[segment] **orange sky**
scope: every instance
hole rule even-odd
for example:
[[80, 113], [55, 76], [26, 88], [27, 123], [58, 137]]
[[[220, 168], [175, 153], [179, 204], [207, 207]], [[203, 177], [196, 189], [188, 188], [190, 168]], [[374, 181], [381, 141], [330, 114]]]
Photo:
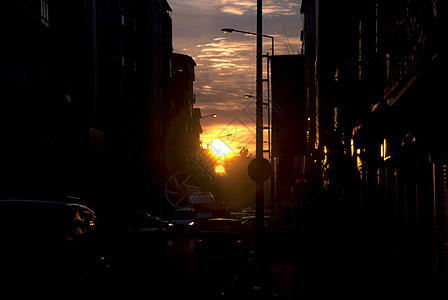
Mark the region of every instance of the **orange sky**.
[[[255, 63], [256, 37], [239, 33], [224, 34], [220, 29], [226, 27], [251, 32], [256, 32], [256, 1], [226, 0], [168, 0], [173, 10], [173, 40], [174, 52], [186, 54], [192, 56], [196, 62], [194, 89], [196, 100], [195, 107], [200, 108], [203, 116], [216, 113], [218, 117], [200, 119], [204, 131], [201, 137], [203, 144], [210, 143], [212, 139], [231, 134], [220, 139], [237, 152], [243, 147], [249, 148], [249, 154], [255, 154], [255, 102], [251, 99], [244, 99], [245, 94], [255, 95]], [[299, 39], [302, 23], [300, 12], [300, 0], [263, 0], [263, 33], [275, 37], [275, 55], [300, 53], [301, 43]], [[265, 38], [263, 42], [263, 53], [271, 53], [271, 39]], [[267, 126], [267, 114], [265, 110], [265, 122]], [[264, 69], [267, 61], [263, 60]], [[264, 94], [265, 99], [267, 94], [265, 89]]]
[[201, 135], [201, 139], [204, 145], [213, 143], [213, 139], [218, 139], [222, 141], [230, 148], [236, 153], [240, 153], [239, 152], [243, 146], [249, 149], [255, 149], [255, 136], [254, 134], [255, 130], [251, 127], [247, 127], [242, 124], [233, 124], [227, 125], [223, 125], [209, 126], [205, 129], [206, 131]]

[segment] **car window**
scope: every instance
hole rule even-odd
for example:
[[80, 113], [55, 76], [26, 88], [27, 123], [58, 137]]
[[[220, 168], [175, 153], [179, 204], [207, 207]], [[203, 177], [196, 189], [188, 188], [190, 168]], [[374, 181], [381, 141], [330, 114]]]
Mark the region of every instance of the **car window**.
[[91, 212], [87, 210], [82, 207], [74, 207], [73, 216], [73, 221], [74, 231], [76, 235], [84, 235], [95, 231], [96, 227], [96, 218]]
[[160, 222], [158, 219], [154, 218], [141, 218], [137, 220], [136, 219], [135, 226], [138, 227], [158, 227], [160, 226]]
[[196, 215], [194, 211], [177, 211], [179, 212], [174, 212], [173, 220], [185, 220], [194, 219]]

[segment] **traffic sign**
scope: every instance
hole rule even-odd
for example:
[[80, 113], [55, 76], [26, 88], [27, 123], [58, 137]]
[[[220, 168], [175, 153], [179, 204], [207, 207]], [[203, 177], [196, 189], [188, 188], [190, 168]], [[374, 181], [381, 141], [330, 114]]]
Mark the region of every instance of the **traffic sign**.
[[270, 163], [267, 159], [263, 158], [255, 158], [249, 163], [248, 168], [248, 173], [251, 179], [255, 181], [265, 181], [270, 178], [272, 172], [272, 168]]

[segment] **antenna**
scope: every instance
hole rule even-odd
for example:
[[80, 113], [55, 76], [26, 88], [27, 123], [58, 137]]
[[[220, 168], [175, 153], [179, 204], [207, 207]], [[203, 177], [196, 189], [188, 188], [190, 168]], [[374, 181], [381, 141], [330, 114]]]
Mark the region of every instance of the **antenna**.
[[285, 44], [286, 42], [286, 47], [289, 55], [289, 53], [288, 44], [291, 50], [293, 54], [294, 52], [294, 50], [291, 45], [288, 38], [284, 24], [282, 24], [285, 37], [286, 41]]

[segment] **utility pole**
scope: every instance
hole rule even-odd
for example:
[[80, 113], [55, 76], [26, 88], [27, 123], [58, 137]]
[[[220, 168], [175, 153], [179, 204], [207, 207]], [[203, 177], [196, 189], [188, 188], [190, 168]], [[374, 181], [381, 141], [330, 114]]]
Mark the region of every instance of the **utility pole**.
[[[259, 161], [263, 159], [263, 91], [262, 68], [262, 0], [257, 0], [257, 28], [256, 63], [256, 159]], [[256, 196], [255, 200], [256, 208], [256, 234], [255, 239], [256, 261], [259, 266], [262, 263], [263, 255], [264, 215], [264, 186], [263, 188], [264, 181], [261, 177], [256, 180]]]

